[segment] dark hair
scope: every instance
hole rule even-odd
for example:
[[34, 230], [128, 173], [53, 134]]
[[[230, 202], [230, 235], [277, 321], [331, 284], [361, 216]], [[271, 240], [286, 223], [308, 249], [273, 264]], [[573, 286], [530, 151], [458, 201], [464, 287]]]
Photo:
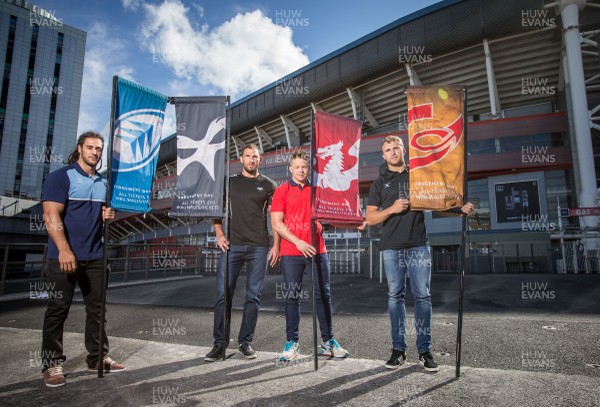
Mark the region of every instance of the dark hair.
[[[89, 131], [80, 135], [77, 140], [77, 143], [73, 151], [69, 155], [67, 160], [67, 164], [72, 164], [78, 161], [80, 155], [79, 154], [78, 147], [83, 147], [86, 139], [91, 138], [95, 138], [100, 140], [104, 146], [104, 139], [102, 135], [96, 132]], [[99, 163], [101, 166], [101, 159]]]
[[252, 143], [247, 145], [242, 149], [242, 156], [246, 149], [252, 149], [256, 150], [259, 154], [259, 156], [261, 155], [260, 148], [255, 144]]

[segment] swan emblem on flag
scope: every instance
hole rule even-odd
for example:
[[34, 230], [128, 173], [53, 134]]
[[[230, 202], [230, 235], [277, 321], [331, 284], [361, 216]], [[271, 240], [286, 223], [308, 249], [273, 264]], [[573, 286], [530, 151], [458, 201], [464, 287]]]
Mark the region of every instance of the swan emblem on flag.
[[215, 156], [218, 151], [225, 148], [225, 139], [219, 143], [211, 144], [218, 134], [225, 129], [226, 121], [225, 117], [218, 117], [212, 121], [208, 127], [205, 137], [200, 140], [194, 140], [186, 136], [178, 135], [178, 149], [195, 149], [195, 153], [186, 158], [177, 157], [177, 175], [180, 176], [188, 165], [198, 161], [206, 170], [214, 182], [215, 180]]
[[[352, 181], [358, 180], [358, 174], [359, 160], [357, 159], [356, 164], [351, 168], [344, 171], [344, 155], [342, 151], [343, 145], [343, 140], [328, 146], [318, 148], [316, 155], [318, 158], [325, 159], [330, 158], [323, 169], [323, 173], [317, 173], [317, 186], [323, 188], [329, 188], [335, 191], [345, 191], [349, 189]], [[348, 155], [358, 158], [359, 152], [360, 138], [348, 149]]]

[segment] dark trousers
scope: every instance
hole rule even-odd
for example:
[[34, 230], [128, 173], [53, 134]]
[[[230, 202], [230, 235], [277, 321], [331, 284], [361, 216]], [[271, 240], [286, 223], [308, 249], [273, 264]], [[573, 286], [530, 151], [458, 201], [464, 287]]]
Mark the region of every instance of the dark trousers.
[[[286, 340], [298, 342], [299, 338], [300, 304], [300, 299], [308, 299], [308, 291], [302, 291], [302, 282], [304, 273], [310, 274], [312, 260], [304, 258], [304, 256], [281, 256], [281, 263], [284, 279], [284, 284], [282, 292], [286, 302], [285, 306], [286, 324]], [[323, 342], [333, 338], [332, 311], [330, 288], [330, 275], [328, 258], [327, 254], [319, 254], [314, 256], [315, 260], [315, 268], [316, 282], [315, 297], [317, 309], [317, 316], [319, 323], [320, 331]], [[312, 282], [312, 274], [310, 277]]]
[[[86, 312], [85, 335], [85, 346], [88, 353], [86, 360], [88, 367], [95, 367], [98, 360], [100, 326], [101, 296], [103, 264], [103, 259], [83, 261], [77, 261], [77, 271], [73, 273], [65, 273], [60, 270], [59, 262], [55, 260], [48, 260], [48, 276], [49, 300], [44, 319], [42, 348], [43, 370], [63, 363], [66, 359], [63, 350], [63, 336], [64, 324], [70, 310], [76, 283], [80, 287], [84, 300]], [[103, 337], [103, 356], [108, 353], [109, 345], [105, 329], [102, 333]]]
[[[238, 344], [252, 342], [257, 322], [261, 293], [267, 269], [269, 246], [235, 245], [231, 244], [228, 256], [228, 304], [227, 311], [228, 321], [231, 321], [232, 300], [238, 279], [244, 263], [248, 262], [246, 285], [246, 296], [243, 311], [242, 321], [238, 336]], [[226, 333], [223, 329], [224, 311], [224, 283], [225, 253], [221, 253], [217, 273], [217, 300], [215, 305], [213, 333], [215, 345], [222, 344], [226, 346], [229, 344], [230, 331], [228, 325]]]

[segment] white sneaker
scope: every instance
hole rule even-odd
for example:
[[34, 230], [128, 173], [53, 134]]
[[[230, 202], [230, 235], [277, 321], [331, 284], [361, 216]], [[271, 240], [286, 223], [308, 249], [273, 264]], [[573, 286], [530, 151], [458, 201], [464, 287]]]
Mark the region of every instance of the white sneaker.
[[324, 342], [321, 346], [320, 353], [318, 354], [325, 356], [330, 356], [340, 358], [345, 358], [349, 356], [349, 352], [342, 348], [340, 344], [333, 338], [328, 341]]
[[291, 340], [287, 342], [286, 342], [283, 353], [279, 356], [279, 360], [282, 361], [288, 361], [296, 359], [299, 355], [300, 354], [299, 349], [299, 345], [296, 341]]

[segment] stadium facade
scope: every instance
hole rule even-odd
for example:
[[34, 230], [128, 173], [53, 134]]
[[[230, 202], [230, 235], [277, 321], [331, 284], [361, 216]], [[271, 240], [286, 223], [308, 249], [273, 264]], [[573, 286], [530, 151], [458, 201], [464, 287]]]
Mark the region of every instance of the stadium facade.
[[[233, 173], [242, 169], [237, 159], [244, 145], [254, 142], [264, 152], [261, 172], [282, 183], [288, 177], [286, 155], [292, 148], [309, 148], [311, 112], [318, 110], [363, 120], [359, 177], [362, 206], [381, 163], [381, 140], [388, 135], [398, 135], [406, 141], [406, 86], [460, 84], [467, 88], [468, 199], [476, 204], [479, 213], [469, 220], [468, 270], [472, 273], [535, 272], [564, 273], [600, 273], [598, 216], [561, 216], [560, 210], [579, 215], [576, 209], [598, 207], [597, 187], [600, 176], [600, 126], [596, 112], [600, 109], [600, 6], [589, 1], [489, 0], [445, 0], [387, 25], [231, 104], [230, 168]], [[166, 257], [156, 247], [177, 247], [172, 261], [186, 257], [186, 265], [196, 267], [210, 257], [214, 239], [211, 224], [206, 220], [172, 218], [167, 215], [176, 192], [176, 135], [162, 141], [154, 189], [153, 210], [144, 216], [120, 213], [109, 229], [116, 256], [122, 256], [126, 269], [135, 257], [146, 257], [146, 274], [149, 259]], [[378, 248], [380, 229], [374, 226], [361, 234], [329, 229], [327, 244], [335, 271], [375, 275], [381, 272]], [[458, 264], [460, 219], [426, 214], [434, 272], [457, 272]], [[582, 214], [595, 214], [594, 208]]]

